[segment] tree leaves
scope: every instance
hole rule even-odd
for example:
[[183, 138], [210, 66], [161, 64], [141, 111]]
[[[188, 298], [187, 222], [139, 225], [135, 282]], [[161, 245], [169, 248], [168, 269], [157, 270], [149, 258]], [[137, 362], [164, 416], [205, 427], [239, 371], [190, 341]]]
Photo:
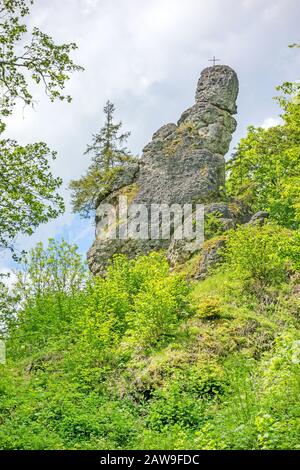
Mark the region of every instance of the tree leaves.
[[56, 192], [61, 184], [61, 178], [56, 178], [51, 174], [49, 160], [55, 159], [56, 154], [50, 150], [45, 143], [40, 143], [30, 144], [24, 147], [18, 145], [16, 141], [8, 139], [0, 141], [1, 154], [0, 165], [0, 192], [1, 196], [0, 203], [0, 247], [5, 248], [12, 248], [14, 238], [20, 233], [30, 235], [38, 225], [58, 216], [64, 211], [64, 203], [62, 197]]
[[[33, 98], [29, 86], [31, 80], [37, 84], [42, 84], [51, 101], [57, 99], [70, 101], [72, 97], [63, 94], [64, 86], [71, 72], [83, 70], [81, 66], [75, 64], [70, 57], [70, 53], [77, 48], [75, 43], [56, 45], [52, 38], [35, 27], [30, 32], [26, 24], [22, 22], [22, 18], [29, 14], [29, 7], [32, 2], [27, 0], [22, 0], [15, 2], [2, 0], [0, 10], [0, 78], [1, 90], [0, 115], [5, 117], [12, 113], [15, 104], [17, 100], [23, 101], [25, 105], [33, 105]], [[1, 120], [2, 130], [5, 124]], [[25, 41], [29, 35], [29, 41]]]
[[250, 206], [253, 211], [266, 210], [270, 213], [270, 217], [283, 225], [296, 229], [300, 223], [300, 108], [299, 104], [300, 96], [300, 87], [298, 83], [291, 83], [287, 82], [277, 88], [283, 93], [277, 100], [283, 110], [282, 118], [283, 124], [266, 129], [250, 126], [246, 137], [241, 140], [234, 155], [228, 164], [228, 173], [227, 188], [230, 195], [240, 197]]
[[[46, 93], [52, 102], [56, 99], [70, 101], [71, 97], [63, 93], [64, 86], [72, 72], [83, 70], [81, 66], [76, 65], [70, 57], [70, 53], [77, 48], [75, 43], [57, 45], [50, 36], [35, 27], [30, 31], [23, 20], [30, 12], [31, 0], [0, 0], [0, 135], [5, 129], [5, 118], [12, 114], [15, 104], [20, 101], [27, 105], [33, 105], [34, 101], [30, 86], [32, 83], [43, 85]], [[14, 239], [20, 233], [30, 235], [38, 225], [56, 217], [64, 211], [64, 203], [57, 191], [63, 180], [52, 176], [49, 163], [56, 155], [46, 144], [41, 142], [27, 145], [23, 147], [13, 140], [5, 139], [0, 141], [0, 248], [10, 248], [14, 253]]]

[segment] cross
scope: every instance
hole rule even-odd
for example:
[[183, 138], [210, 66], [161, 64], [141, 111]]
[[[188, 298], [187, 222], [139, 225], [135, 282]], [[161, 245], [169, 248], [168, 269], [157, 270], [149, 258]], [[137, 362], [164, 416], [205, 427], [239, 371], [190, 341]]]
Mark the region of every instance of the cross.
[[212, 59], [209, 59], [209, 61], [213, 62], [213, 66], [215, 66], [217, 61], [220, 61], [220, 59], [216, 59], [214, 55]]

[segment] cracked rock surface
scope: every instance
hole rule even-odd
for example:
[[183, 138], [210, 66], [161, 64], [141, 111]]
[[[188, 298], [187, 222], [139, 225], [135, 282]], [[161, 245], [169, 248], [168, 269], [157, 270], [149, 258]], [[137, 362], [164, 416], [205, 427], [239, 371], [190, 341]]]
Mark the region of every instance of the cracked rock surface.
[[[233, 116], [236, 112], [236, 101], [238, 93], [238, 79], [234, 70], [224, 65], [217, 65], [203, 70], [199, 79], [196, 90], [195, 104], [183, 112], [177, 123], [170, 123], [163, 126], [155, 132], [151, 141], [144, 147], [142, 156], [137, 165], [124, 168], [120, 174], [111, 191], [104, 200], [99, 201], [99, 207], [96, 211], [96, 232], [100, 218], [100, 207], [103, 203], [116, 201], [119, 194], [130, 193], [130, 204], [144, 204], [148, 207], [152, 204], [175, 204], [198, 203], [209, 204], [220, 201], [225, 181], [225, 161], [224, 156], [228, 151], [232, 136], [236, 128], [236, 122]], [[171, 244], [172, 240], [124, 240], [100, 239], [96, 239], [88, 253], [88, 261], [90, 269], [94, 273], [104, 274], [108, 259], [116, 253], [123, 253], [131, 257], [141, 253], [147, 253], [153, 249], [166, 248]]]

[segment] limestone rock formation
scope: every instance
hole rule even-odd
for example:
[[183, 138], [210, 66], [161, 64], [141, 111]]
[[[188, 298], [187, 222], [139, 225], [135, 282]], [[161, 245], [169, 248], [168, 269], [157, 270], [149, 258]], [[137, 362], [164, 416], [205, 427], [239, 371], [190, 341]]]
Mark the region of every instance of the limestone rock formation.
[[[154, 133], [152, 140], [144, 147], [142, 156], [137, 165], [129, 165], [121, 170], [113, 185], [109, 194], [103, 199], [98, 201], [99, 206], [96, 210], [96, 234], [98, 224], [101, 224], [102, 211], [101, 204], [106, 203], [116, 204], [119, 194], [127, 195], [131, 205], [144, 204], [148, 207], [152, 204], [170, 204], [202, 203], [207, 205], [220, 201], [225, 180], [225, 161], [224, 156], [228, 150], [237, 123], [233, 116], [236, 112], [236, 100], [238, 93], [238, 81], [236, 73], [229, 66], [217, 65], [203, 70], [199, 79], [196, 91], [195, 104], [183, 112], [177, 123], [166, 124]], [[124, 253], [132, 257], [140, 253], [146, 253], [154, 249], [168, 248], [171, 240], [111, 239], [100, 239], [96, 238], [88, 253], [88, 262], [92, 272], [103, 274], [109, 259], [116, 253]]]
[[193, 277], [194, 279], [201, 280], [205, 279], [208, 276], [210, 268], [214, 267], [223, 260], [221, 250], [226, 244], [226, 238], [220, 237], [213, 240], [209, 240], [206, 244], [205, 243], [201, 252], [201, 257], [200, 262]]

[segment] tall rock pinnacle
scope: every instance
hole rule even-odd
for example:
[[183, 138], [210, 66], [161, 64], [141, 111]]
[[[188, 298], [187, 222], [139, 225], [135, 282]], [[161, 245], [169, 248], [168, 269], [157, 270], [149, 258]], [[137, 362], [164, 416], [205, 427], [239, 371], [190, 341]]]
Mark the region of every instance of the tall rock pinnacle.
[[199, 79], [196, 91], [196, 97], [195, 95], [196, 102], [208, 102], [232, 114], [235, 114], [237, 110], [236, 105], [236, 101], [238, 93], [238, 81], [236, 73], [230, 67], [222, 65], [216, 65], [218, 66], [209, 67], [203, 70]]
[[224, 186], [225, 170], [225, 163], [224, 156], [229, 148], [232, 134], [236, 127], [236, 122], [232, 115], [236, 113], [236, 100], [238, 92], [238, 80], [236, 74], [229, 66], [215, 66], [204, 69], [198, 83], [196, 94], [196, 103], [183, 113], [177, 124], [166, 124], [153, 135], [152, 141], [144, 149], [137, 181], [140, 187], [137, 197], [137, 202], [149, 203], [154, 202], [176, 203], [201, 202], [211, 201], [219, 197], [220, 186]]
[[[130, 204], [144, 204], [148, 207], [152, 204], [161, 204], [212, 203], [220, 200], [221, 190], [225, 181], [225, 161], [224, 156], [228, 151], [232, 136], [236, 126], [236, 122], [233, 116], [236, 112], [236, 100], [238, 93], [238, 79], [236, 73], [229, 66], [217, 65], [203, 70], [197, 84], [195, 104], [183, 112], [177, 124], [171, 123], [165, 125], [155, 132], [151, 142], [144, 147], [142, 156], [137, 164], [129, 165], [120, 171], [112, 186], [110, 193], [98, 203], [115, 203], [119, 194], [130, 194]], [[90, 268], [94, 273], [103, 273], [108, 260], [114, 253], [125, 253], [132, 257], [140, 253], [146, 253], [154, 249], [163, 248], [168, 248], [171, 240], [140, 240], [96, 239], [88, 254], [88, 260]], [[100, 209], [96, 209], [96, 225], [101, 222]]]

